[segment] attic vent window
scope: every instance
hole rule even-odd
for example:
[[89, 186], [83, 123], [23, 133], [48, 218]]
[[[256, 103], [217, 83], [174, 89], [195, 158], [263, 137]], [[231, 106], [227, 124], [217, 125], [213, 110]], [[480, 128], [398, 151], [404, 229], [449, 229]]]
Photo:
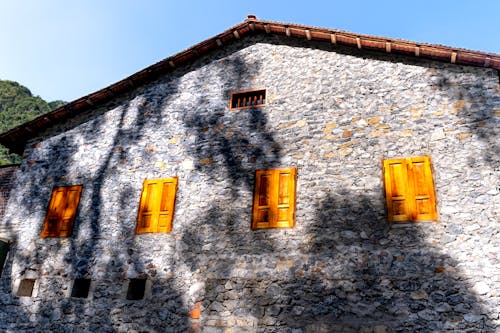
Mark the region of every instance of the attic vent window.
[[264, 106], [266, 103], [266, 89], [261, 89], [259, 90], [254, 90], [234, 92], [231, 93], [230, 109], [238, 109], [256, 107]]

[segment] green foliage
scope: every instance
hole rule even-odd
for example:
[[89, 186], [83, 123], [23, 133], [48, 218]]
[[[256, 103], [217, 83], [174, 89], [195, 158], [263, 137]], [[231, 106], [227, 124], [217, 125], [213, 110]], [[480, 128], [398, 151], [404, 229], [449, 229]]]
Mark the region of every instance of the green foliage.
[[54, 100], [56, 101], [52, 101], [48, 103], [50, 109], [53, 110], [65, 104], [66, 104], [66, 102], [61, 100]]
[[[16, 82], [5, 80], [0, 80], [0, 134], [8, 130], [32, 119], [42, 114], [50, 111], [66, 103], [65, 101], [58, 100], [48, 103], [38, 96], [33, 96], [30, 90]], [[17, 154], [10, 154], [7, 148], [0, 146], [0, 165], [15, 163], [19, 163], [21, 159]]]

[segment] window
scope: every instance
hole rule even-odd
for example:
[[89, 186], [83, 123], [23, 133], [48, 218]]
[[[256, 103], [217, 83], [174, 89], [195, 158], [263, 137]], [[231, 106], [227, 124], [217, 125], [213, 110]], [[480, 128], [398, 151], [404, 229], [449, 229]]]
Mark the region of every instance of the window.
[[1, 278], [3, 268], [8, 254], [9, 248], [9, 244], [7, 241], [0, 239], [0, 276]]
[[278, 228], [285, 227], [294, 227], [295, 203], [295, 190], [296, 168], [287, 168], [285, 169], [259, 170], [256, 171], [253, 211], [252, 229]]
[[142, 279], [137, 278], [133, 279], [130, 279], [128, 285], [126, 299], [129, 300], [139, 300], [143, 298], [144, 298], [145, 294], [146, 284], [146, 279]]
[[76, 185], [74, 186], [62, 186], [53, 188], [52, 194], [49, 206], [41, 236], [42, 238], [51, 237], [70, 237], [72, 233], [73, 225], [76, 215], [81, 194], [82, 186], [80, 185]]
[[143, 189], [140, 201], [136, 231], [137, 234], [146, 233], [169, 233], [172, 229], [172, 222], [173, 218], [177, 185], [177, 178], [165, 178], [167, 179], [145, 180], [144, 182]]
[[87, 298], [89, 293], [91, 283], [90, 279], [79, 278], [74, 280], [73, 287], [71, 293], [71, 297], [80, 298]]
[[231, 93], [230, 109], [236, 109], [256, 107], [264, 106], [266, 103], [266, 89], [261, 89], [259, 90], [243, 91], [235, 92]]
[[384, 176], [387, 206], [388, 208], [388, 218], [389, 222], [419, 221], [431, 221], [437, 219], [434, 190], [430, 160], [430, 157], [414, 157], [401, 159], [384, 160]]
[[35, 286], [36, 279], [23, 279], [21, 280], [20, 280], [16, 295], [20, 297], [30, 297], [33, 295], [33, 291]]

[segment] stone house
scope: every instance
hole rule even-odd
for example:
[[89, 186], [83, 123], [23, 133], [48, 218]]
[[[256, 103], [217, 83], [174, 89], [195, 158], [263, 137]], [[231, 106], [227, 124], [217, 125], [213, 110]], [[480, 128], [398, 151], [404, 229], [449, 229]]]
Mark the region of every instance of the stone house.
[[23, 156], [0, 227], [1, 237], [11, 243], [0, 280], [0, 331], [8, 332], [496, 332], [500, 331], [499, 158], [498, 122], [500, 116], [499, 55], [314, 27], [265, 21], [249, 16], [244, 22], [99, 91], [83, 97], [1, 135], [0, 142]]

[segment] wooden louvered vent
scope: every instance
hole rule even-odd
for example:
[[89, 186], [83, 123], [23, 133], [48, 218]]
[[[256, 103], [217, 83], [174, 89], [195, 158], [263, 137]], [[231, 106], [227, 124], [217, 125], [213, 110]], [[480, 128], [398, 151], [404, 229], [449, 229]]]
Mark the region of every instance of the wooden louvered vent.
[[255, 90], [243, 91], [235, 92], [231, 93], [230, 109], [236, 109], [256, 107], [264, 106], [266, 103], [266, 89], [261, 89], [259, 90]]

